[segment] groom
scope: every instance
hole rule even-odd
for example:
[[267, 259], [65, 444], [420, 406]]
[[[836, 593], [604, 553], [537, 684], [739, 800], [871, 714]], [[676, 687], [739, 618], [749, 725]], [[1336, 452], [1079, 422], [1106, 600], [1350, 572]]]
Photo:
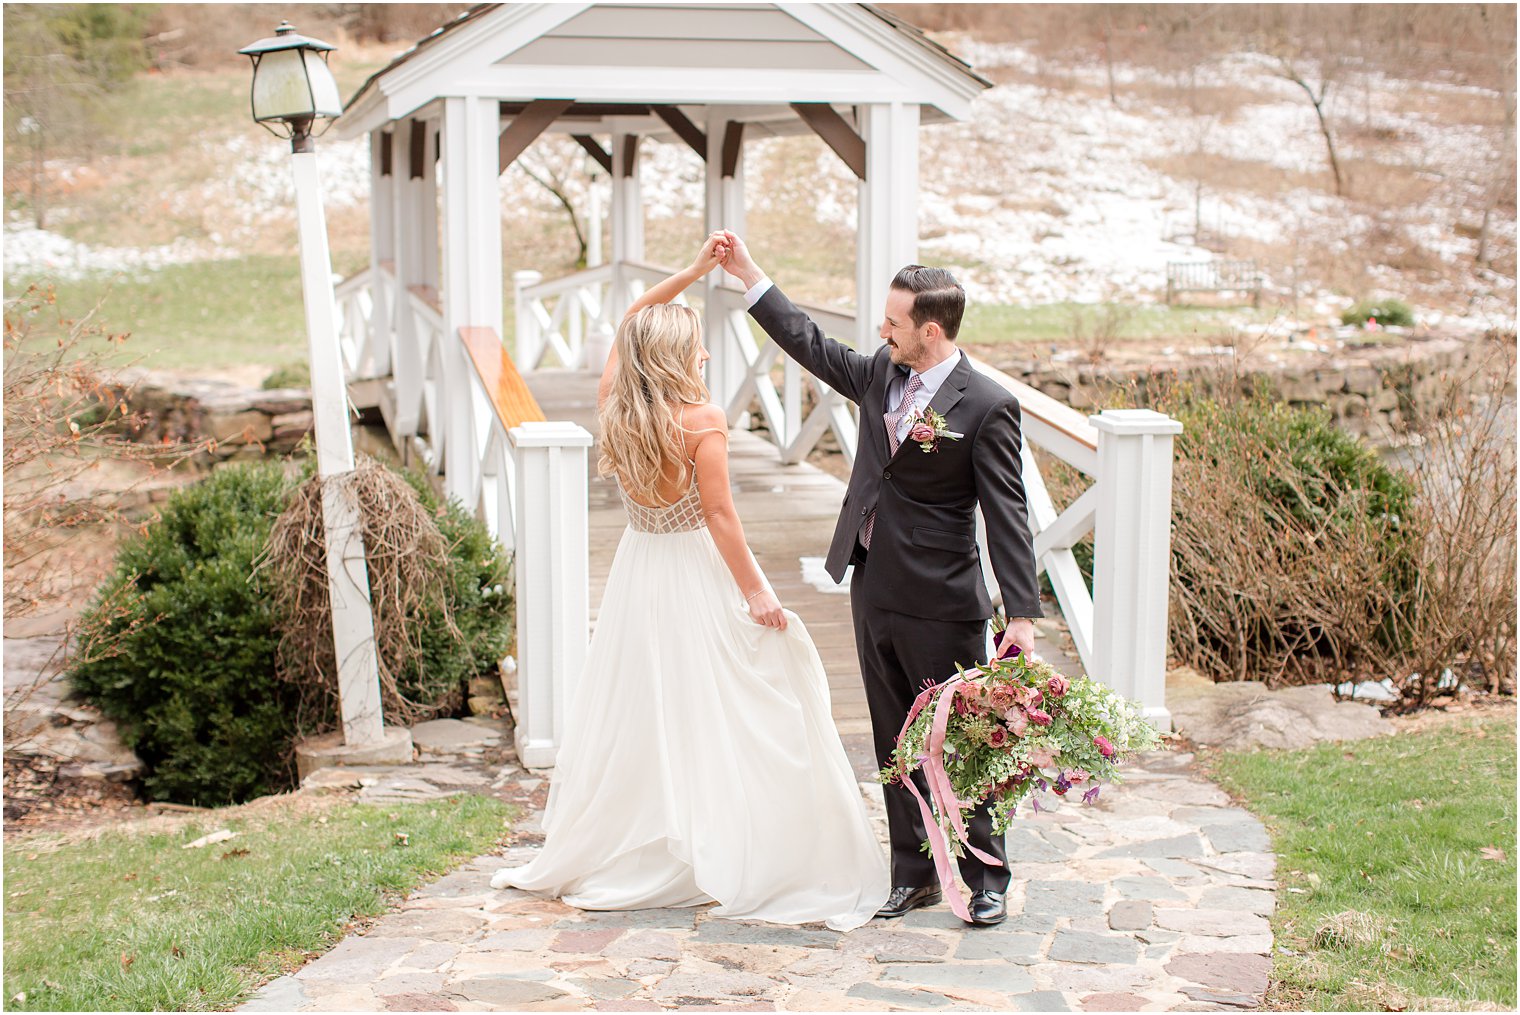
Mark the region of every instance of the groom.
[[[975, 509], [980, 504], [987, 530], [989, 551], [1010, 623], [1004, 650], [1032, 651], [1040, 598], [1020, 464], [1020, 406], [1009, 392], [976, 371], [955, 344], [965, 305], [964, 291], [948, 270], [913, 265], [902, 269], [891, 283], [880, 334], [884, 346], [867, 356], [829, 338], [762, 273], [737, 235], [727, 233], [730, 249], [723, 267], [744, 284], [750, 313], [778, 346], [812, 374], [861, 407], [856, 459], [825, 566], [837, 583], [853, 563], [851, 595], [856, 640], [879, 766], [886, 767], [912, 702], [926, 681], [937, 682], [982, 659], [991, 605], [984, 585], [975, 535]], [[892, 853], [892, 892], [878, 916], [897, 917], [942, 899], [933, 859], [920, 849], [927, 835], [918, 803], [904, 785], [884, 786]], [[959, 869], [972, 894], [969, 909], [972, 924], [993, 925], [1006, 919], [1005, 895], [1010, 879], [1002, 837], [994, 837], [989, 809], [984, 803], [968, 823], [970, 844], [1004, 861], [1004, 866], [988, 866], [967, 852]], [[945, 422], [926, 453], [912, 426], [929, 409]], [[921, 771], [912, 775], [926, 800], [929, 793]]]

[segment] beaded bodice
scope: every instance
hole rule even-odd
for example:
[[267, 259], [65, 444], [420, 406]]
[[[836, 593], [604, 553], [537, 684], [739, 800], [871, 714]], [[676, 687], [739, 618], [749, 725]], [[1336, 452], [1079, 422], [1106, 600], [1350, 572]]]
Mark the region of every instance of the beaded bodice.
[[706, 527], [706, 520], [701, 507], [697, 485], [694, 480], [685, 494], [673, 504], [665, 507], [651, 507], [634, 502], [619, 485], [619, 489], [628, 517], [630, 527], [637, 531], [656, 534], [665, 534], [692, 531]]

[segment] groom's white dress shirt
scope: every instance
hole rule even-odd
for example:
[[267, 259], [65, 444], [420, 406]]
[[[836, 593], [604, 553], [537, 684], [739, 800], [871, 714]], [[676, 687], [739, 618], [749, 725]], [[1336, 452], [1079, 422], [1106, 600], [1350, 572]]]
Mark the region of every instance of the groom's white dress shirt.
[[[942, 385], [958, 364], [964, 353], [958, 351], [933, 367], [919, 374], [921, 385], [914, 398], [914, 412], [904, 414], [898, 423], [896, 438], [899, 445], [905, 441], [914, 416], [927, 408]], [[883, 413], [894, 412], [901, 403], [903, 390], [912, 372], [899, 368], [888, 383]], [[746, 309], [751, 308], [774, 285], [769, 278], [763, 278], [745, 293]]]

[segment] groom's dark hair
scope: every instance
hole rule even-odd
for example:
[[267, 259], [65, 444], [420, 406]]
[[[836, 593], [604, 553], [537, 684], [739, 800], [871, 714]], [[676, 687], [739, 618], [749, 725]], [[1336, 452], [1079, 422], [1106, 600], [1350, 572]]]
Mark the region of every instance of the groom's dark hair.
[[911, 315], [915, 327], [921, 327], [930, 320], [938, 323], [949, 340], [955, 340], [963, 317], [965, 306], [965, 292], [952, 273], [945, 269], [911, 264], [899, 270], [890, 287], [915, 294]]

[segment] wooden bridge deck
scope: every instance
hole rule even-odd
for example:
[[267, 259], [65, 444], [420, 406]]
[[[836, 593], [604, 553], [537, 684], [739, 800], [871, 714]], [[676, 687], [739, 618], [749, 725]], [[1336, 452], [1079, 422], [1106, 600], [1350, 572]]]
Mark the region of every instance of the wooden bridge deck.
[[[821, 569], [844, 493], [844, 483], [810, 464], [782, 465], [773, 446], [762, 438], [743, 431], [732, 432], [730, 466], [736, 506], [750, 547], [783, 604], [802, 617], [821, 655], [829, 681], [834, 718], [857, 773], [865, 778], [876, 769], [870, 746], [870, 724], [855, 651], [849, 596], [844, 586], [834, 586]], [[597, 476], [593, 448], [589, 489], [590, 599], [594, 623], [619, 538], [627, 524], [613, 481]], [[573, 420], [595, 434], [596, 377], [581, 371], [538, 371], [525, 377], [548, 420]], [[1041, 642], [1039, 651], [1064, 671], [1079, 672], [1078, 665], [1052, 644]], [[804, 576], [803, 561], [815, 557], [813, 583]]]

